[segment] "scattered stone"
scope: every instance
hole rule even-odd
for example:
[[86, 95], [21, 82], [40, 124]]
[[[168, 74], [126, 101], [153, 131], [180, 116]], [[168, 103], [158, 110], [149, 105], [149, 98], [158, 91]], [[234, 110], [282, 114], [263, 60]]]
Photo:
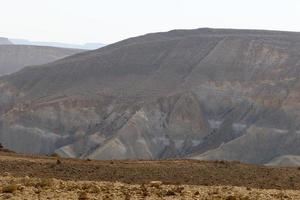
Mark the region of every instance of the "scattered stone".
[[175, 196], [177, 194], [173, 191], [169, 190], [166, 192], [166, 196]]
[[60, 159], [57, 159], [56, 164], [59, 165], [62, 163]]
[[151, 181], [150, 184], [151, 187], [159, 188], [162, 184], [162, 182], [160, 181]]
[[[208, 186], [186, 185], [163, 184], [159, 181], [151, 181], [151, 184], [130, 184], [118, 182], [85, 181], [69, 181], [54, 179], [48, 185], [48, 181], [53, 179], [44, 179], [30, 177], [22, 178], [8, 177], [0, 176], [0, 199], [38, 199], [72, 199], [85, 200], [108, 199], [106, 200], [121, 199], [125, 200], [134, 199], [147, 199], [151, 200], [162, 199], [180, 199], [207, 199], [240, 200], [248, 200], [255, 199], [266, 200], [273, 199], [277, 200], [288, 199], [300, 199], [300, 190], [294, 190], [262, 189], [242, 187], [228, 186]], [[27, 186], [24, 182], [24, 179], [28, 179]]]
[[180, 186], [176, 188], [175, 192], [180, 193], [182, 193], [184, 189], [185, 188]]
[[58, 155], [60, 154], [55, 153], [51, 154], [51, 157], [54, 157], [59, 158], [60, 156]]
[[3, 175], [3, 176], [8, 177], [6, 176], [10, 176], [12, 175], [8, 172], [4, 172]]
[[227, 195], [226, 200], [237, 200], [237, 197], [236, 197], [232, 195], [228, 196]]
[[13, 196], [14, 195], [10, 193], [6, 193], [2, 195], [1, 198], [2, 199], [11, 199]]
[[4, 193], [15, 193], [13, 192], [17, 191], [18, 188], [16, 184], [9, 184], [11, 185], [7, 185], [3, 186], [2, 191]]
[[81, 192], [80, 194], [79, 192], [78, 199], [81, 200], [85, 200], [89, 199], [88, 194], [85, 192]]

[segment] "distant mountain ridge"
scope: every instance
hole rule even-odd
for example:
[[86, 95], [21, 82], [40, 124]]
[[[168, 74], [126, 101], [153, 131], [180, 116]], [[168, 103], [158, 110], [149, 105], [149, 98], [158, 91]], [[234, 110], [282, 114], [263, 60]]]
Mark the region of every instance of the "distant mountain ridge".
[[0, 37], [0, 45], [7, 45], [12, 44], [10, 40], [8, 38]]
[[43, 46], [55, 47], [64, 48], [79, 49], [92, 50], [100, 48], [104, 46], [105, 46], [105, 44], [99, 43], [88, 43], [80, 45], [78, 44], [73, 44], [54, 42], [47, 42], [33, 41], [22, 39], [10, 39], [11, 42], [15, 44], [22, 45], [26, 45]]
[[132, 38], [92, 51], [83, 52], [45, 65], [28, 67], [16, 73], [0, 78], [0, 141], [9, 148], [17, 152], [30, 153], [55, 153], [67, 157], [102, 159], [144, 159], [189, 158], [205, 160], [238, 160], [250, 163], [267, 164], [282, 156], [289, 155], [300, 156], [300, 33], [256, 30], [210, 29], [205, 28], [193, 30], [175, 30], [163, 33], [154, 33]]
[[67, 49], [51, 47], [34, 46], [26, 45], [6, 45], [2, 44], [4, 45], [0, 45], [0, 76], [3, 75], [10, 74], [19, 70], [27, 66], [39, 65], [48, 63], [77, 53], [83, 52], [85, 50], [75, 49]]

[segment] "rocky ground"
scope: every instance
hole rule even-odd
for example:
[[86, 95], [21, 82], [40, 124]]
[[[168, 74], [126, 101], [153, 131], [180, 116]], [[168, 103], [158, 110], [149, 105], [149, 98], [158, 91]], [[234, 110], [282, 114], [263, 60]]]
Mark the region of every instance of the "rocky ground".
[[271, 189], [267, 190], [261, 189], [255, 189], [243, 187], [221, 186], [202, 186], [180, 185], [166, 185], [159, 181], [152, 181], [147, 184], [127, 184], [119, 182], [72, 181], [64, 181], [56, 179], [49, 179], [31, 178], [27, 176], [20, 178], [15, 178], [8, 175], [0, 178], [1, 189], [0, 199], [73, 199], [123, 199], [127, 200], [132, 199], [210, 199], [242, 200], [271, 199], [300, 199], [300, 191], [292, 190], [277, 190]]
[[66, 159], [57, 157], [37, 156], [29, 156], [21, 155], [9, 152], [0, 152], [0, 199], [97, 199], [122, 199], [126, 200], [133, 199], [222, 199], [233, 200], [238, 199], [242, 200], [259, 199], [300, 199], [300, 170], [297, 168], [290, 168], [268, 167], [244, 164], [236, 162], [228, 162], [220, 161], [210, 162], [186, 160], [144, 161], [105, 161]]

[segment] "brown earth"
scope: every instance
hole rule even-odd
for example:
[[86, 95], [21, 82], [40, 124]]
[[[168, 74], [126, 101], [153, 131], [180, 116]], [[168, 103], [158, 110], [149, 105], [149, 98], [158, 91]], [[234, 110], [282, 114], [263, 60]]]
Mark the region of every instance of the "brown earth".
[[26, 176], [38, 178], [54, 178], [63, 180], [82, 181], [102, 181], [115, 182], [115, 181], [132, 184], [144, 184], [154, 180], [163, 182], [164, 184], [181, 185], [223, 186], [234, 186], [264, 189], [300, 189], [300, 169], [296, 168], [289, 168], [269, 167], [254, 165], [244, 164], [237, 162], [214, 161], [208, 162], [204, 161], [184, 160], [145, 161], [102, 161], [88, 160], [66, 159], [54, 157], [38, 156], [28, 156], [2, 152], [0, 155], [0, 176], [3, 176], [7, 173], [15, 177], [22, 177]]
[[253, 200], [262, 199], [266, 200], [273, 199], [300, 199], [300, 191], [292, 190], [270, 190], [254, 189], [242, 187], [220, 186], [202, 186], [180, 185], [167, 185], [157, 181], [154, 181], [147, 184], [126, 184], [118, 182], [109, 182], [73, 181], [65, 181], [54, 179], [42, 179], [25, 177], [23, 178], [16, 178], [7, 174], [6, 176], [0, 178], [0, 199], [9, 199], [22, 200], [26, 199], [30, 200], [37, 199], [77, 199], [81, 200], [96, 199], [103, 200], [101, 199], [112, 200], [147, 199], [151, 200], [158, 199], [187, 199], [226, 200]]

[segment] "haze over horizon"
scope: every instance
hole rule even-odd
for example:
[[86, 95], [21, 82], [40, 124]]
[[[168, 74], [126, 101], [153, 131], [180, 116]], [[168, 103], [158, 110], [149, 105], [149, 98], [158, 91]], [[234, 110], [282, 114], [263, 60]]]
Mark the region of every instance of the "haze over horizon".
[[300, 2], [295, 0], [289, 0], [288, 3], [278, 0], [272, 0], [258, 1], [260, 0], [246, 1], [230, 0], [225, 2], [213, 0], [211, 1], [194, 0], [184, 1], [180, 0], [148, 1], [129, 0], [129, 1], [120, 1], [114, 0], [110, 1], [96, 0], [76, 1], [66, 0], [62, 1], [56, 0], [46, 0], [42, 1], [34, 0], [21, 1], [13, 0], [1, 0], [1, 5], [3, 8], [0, 14], [1, 19], [0, 24], [1, 29], [0, 34], [3, 37], [25, 39], [36, 41], [59, 42], [81, 44], [92, 42], [98, 42], [108, 44], [127, 38], [152, 32], [157, 32], [166, 31], [174, 29], [190, 29], [206, 27], [217, 28], [260, 29], [290, 31], [300, 31], [300, 24], [295, 21], [300, 18]]

